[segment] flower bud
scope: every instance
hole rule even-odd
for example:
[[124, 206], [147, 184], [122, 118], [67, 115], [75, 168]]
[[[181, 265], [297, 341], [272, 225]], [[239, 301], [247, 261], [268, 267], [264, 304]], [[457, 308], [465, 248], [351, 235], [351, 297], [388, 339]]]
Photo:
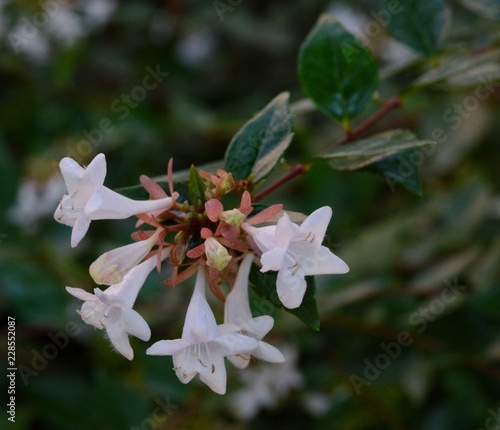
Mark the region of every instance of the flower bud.
[[237, 209], [234, 209], [230, 210], [224, 211], [219, 215], [219, 219], [229, 225], [239, 227], [243, 222], [246, 216], [239, 210]]
[[214, 238], [210, 237], [205, 240], [205, 252], [207, 259], [207, 265], [212, 268], [214, 268], [219, 271], [221, 271], [226, 268], [230, 261], [231, 257], [228, 252], [227, 249]]

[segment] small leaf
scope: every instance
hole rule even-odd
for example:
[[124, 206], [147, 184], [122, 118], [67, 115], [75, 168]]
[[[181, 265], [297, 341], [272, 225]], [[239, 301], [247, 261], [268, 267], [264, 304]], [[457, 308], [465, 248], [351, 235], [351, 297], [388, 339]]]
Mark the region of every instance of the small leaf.
[[394, 188], [394, 184], [399, 183], [410, 192], [420, 196], [422, 195], [422, 187], [418, 167], [418, 162], [420, 159], [418, 151], [415, 148], [394, 154], [384, 158], [369, 166], [368, 166], [367, 170], [371, 171], [384, 177], [393, 191]]
[[189, 198], [192, 204], [197, 205], [206, 202], [205, 193], [205, 184], [194, 165], [191, 165], [190, 172], [190, 178], [189, 182], [188, 187]]
[[487, 18], [495, 20], [500, 20], [500, 3], [496, 0], [461, 0], [461, 3], [466, 7], [481, 16]]
[[233, 138], [230, 143], [225, 156], [225, 170], [232, 173], [233, 177], [238, 180], [249, 179], [258, 181], [269, 175], [280, 160], [292, 139], [292, 119], [289, 107], [289, 93], [283, 92], [273, 99], [270, 103], [243, 126]]
[[303, 90], [313, 101], [317, 105], [318, 109], [329, 117], [339, 121], [346, 122], [361, 112], [370, 99], [378, 84], [378, 71], [376, 63], [373, 57], [352, 34], [346, 31], [336, 19], [331, 14], [323, 14], [306, 39], [299, 52], [299, 77]]
[[426, 147], [421, 149], [424, 156], [428, 153], [427, 146], [436, 144], [430, 140], [419, 140], [411, 131], [397, 129], [389, 131], [355, 142], [346, 144], [321, 157], [322, 159], [326, 160], [331, 167], [337, 170], [348, 170], [350, 171], [360, 169], [390, 156], [412, 148]]
[[307, 326], [313, 330], [318, 331], [320, 327], [320, 323], [317, 308], [315, 296], [316, 287], [314, 276], [308, 276], [305, 278], [307, 283], [307, 289], [302, 302], [298, 308], [294, 309], [285, 308], [279, 299], [276, 290], [277, 272], [268, 272], [262, 273], [257, 265], [253, 265], [250, 274], [250, 281], [254, 286], [256, 293], [260, 296], [270, 301], [277, 309], [284, 309], [297, 317], [304, 322]]
[[446, 32], [448, 23], [450, 18], [450, 11], [444, 0], [399, 0], [399, 6], [394, 8], [394, 0], [384, 0], [384, 9], [388, 11], [392, 8], [393, 12], [388, 20], [387, 29], [396, 39], [400, 41], [426, 56], [430, 56], [435, 53]]

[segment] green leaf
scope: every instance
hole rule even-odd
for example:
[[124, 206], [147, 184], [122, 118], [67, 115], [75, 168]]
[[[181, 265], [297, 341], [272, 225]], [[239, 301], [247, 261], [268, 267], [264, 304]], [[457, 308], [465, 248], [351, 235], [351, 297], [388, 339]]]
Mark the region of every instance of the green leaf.
[[345, 144], [320, 158], [328, 162], [329, 166], [337, 170], [348, 170], [350, 171], [360, 169], [377, 162], [390, 156], [413, 148], [419, 148], [419, 156], [424, 158], [434, 150], [429, 146], [436, 143], [430, 140], [419, 140], [411, 131], [397, 129], [378, 134], [356, 142]]
[[461, 3], [466, 7], [481, 16], [487, 18], [496, 20], [500, 20], [500, 2], [497, 0], [461, 0]]
[[376, 63], [370, 52], [362, 46], [361, 42], [343, 28], [341, 24], [330, 14], [323, 14], [301, 47], [299, 54], [299, 77], [303, 90], [313, 101], [321, 112], [334, 119], [345, 122], [359, 114], [370, 99], [377, 87], [378, 81], [378, 71]]
[[284, 309], [297, 317], [305, 323], [311, 330], [319, 331], [320, 325], [315, 296], [316, 287], [314, 276], [308, 276], [305, 278], [307, 283], [307, 289], [302, 302], [298, 308], [294, 309], [285, 308], [279, 299], [276, 290], [277, 272], [268, 272], [262, 273], [257, 265], [253, 265], [250, 274], [250, 281], [254, 286], [256, 293], [260, 296], [270, 301], [276, 309]]
[[384, 177], [391, 188], [391, 190], [394, 190], [394, 184], [399, 183], [410, 192], [420, 196], [422, 195], [422, 187], [418, 167], [418, 160], [420, 160], [420, 155], [415, 148], [411, 149], [388, 156], [369, 166], [368, 166], [367, 170], [371, 171]]
[[[447, 81], [453, 84], [453, 81], [457, 79], [464, 79], [468, 78], [469, 84], [473, 84], [470, 80], [472, 79], [471, 74], [475, 75], [474, 80], [475, 84], [484, 84], [491, 81], [490, 74], [482, 68], [486, 66], [490, 68], [493, 64], [497, 73], [498, 65], [495, 61], [500, 59], [500, 49], [493, 49], [477, 55], [466, 54], [452, 55], [440, 58], [439, 65], [426, 72], [417, 79], [412, 85], [414, 87], [423, 87]], [[488, 69], [492, 74], [494, 70]]]
[[396, 39], [400, 41], [426, 56], [430, 56], [435, 53], [446, 32], [448, 23], [450, 18], [450, 11], [446, 4], [443, 0], [399, 0], [396, 6], [394, 0], [384, 0], [384, 10], [388, 12], [387, 25], [387, 29]]
[[200, 175], [194, 165], [191, 165], [190, 172], [190, 179], [188, 184], [188, 188], [189, 198], [192, 204], [196, 205], [200, 205], [206, 201], [205, 194], [205, 190], [206, 188], [205, 183]]
[[292, 139], [292, 119], [289, 107], [289, 92], [283, 92], [273, 99], [270, 103], [243, 126], [233, 138], [230, 143], [225, 156], [225, 170], [232, 173], [233, 177], [238, 180], [247, 179], [258, 181], [269, 175], [280, 160]]

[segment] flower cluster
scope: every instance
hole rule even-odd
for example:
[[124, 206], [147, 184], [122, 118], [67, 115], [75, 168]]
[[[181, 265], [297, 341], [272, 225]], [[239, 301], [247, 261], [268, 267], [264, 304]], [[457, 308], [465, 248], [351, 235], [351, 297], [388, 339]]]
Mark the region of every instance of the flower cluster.
[[[196, 279], [181, 337], [173, 340], [160, 340], [147, 349], [147, 355], [172, 355], [175, 372], [182, 383], [189, 383], [196, 375], [216, 393], [224, 394], [226, 390], [225, 357], [237, 368], [245, 368], [252, 357], [273, 363], [284, 362], [284, 355], [277, 349], [261, 339], [273, 328], [274, 319], [267, 315], [253, 317], [249, 301], [249, 276], [254, 263], [262, 272], [277, 271], [276, 291], [283, 305], [291, 310], [300, 306], [307, 288], [306, 276], [322, 274], [343, 274], [350, 269], [322, 243], [332, 212], [329, 207], [322, 207], [314, 212], [299, 225], [293, 222], [280, 205], [273, 205], [257, 213], [252, 204], [252, 196], [241, 181], [235, 181], [229, 172], [218, 170], [215, 175], [192, 168], [188, 198], [174, 191], [173, 174], [169, 163], [169, 194], [149, 177], [141, 176], [141, 183], [151, 197], [146, 201], [132, 200], [104, 186], [106, 163], [104, 155], [99, 153], [85, 169], [69, 158], [64, 158], [59, 164], [68, 192], [57, 207], [54, 216], [57, 221], [72, 227], [71, 246], [75, 247], [84, 238], [92, 220], [128, 218], [135, 215], [138, 219], [132, 238], [135, 242], [102, 254], [90, 267], [90, 274], [97, 285], [108, 286], [103, 290], [96, 287], [93, 294], [78, 288], [66, 287], [68, 292], [84, 302], [79, 313], [86, 323], [105, 331], [115, 350], [131, 361], [134, 355], [129, 340], [129, 334], [147, 342], [152, 335], [147, 322], [132, 307], [149, 273], [155, 269], [169, 268], [170, 276], [164, 283], [174, 286], [194, 275]], [[207, 286], [224, 304], [224, 321], [219, 325], [206, 297]], [[226, 209], [220, 199], [231, 194], [239, 196], [239, 207]], [[219, 287], [225, 282], [233, 286], [226, 296]]]

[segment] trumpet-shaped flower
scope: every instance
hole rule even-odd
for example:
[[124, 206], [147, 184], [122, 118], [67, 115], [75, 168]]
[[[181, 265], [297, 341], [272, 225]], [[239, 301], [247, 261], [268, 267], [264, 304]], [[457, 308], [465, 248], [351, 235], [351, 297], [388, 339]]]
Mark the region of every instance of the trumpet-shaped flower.
[[135, 215], [160, 210], [166, 210], [171, 208], [177, 195], [156, 200], [140, 201], [133, 200], [111, 190], [103, 185], [106, 174], [106, 162], [104, 154], [98, 154], [86, 168], [81, 167], [76, 161], [68, 157], [61, 159], [60, 168], [69, 194], [64, 195], [54, 214], [55, 220], [61, 223], [72, 227], [71, 246], [76, 247], [88, 230], [91, 220], [110, 219], [123, 219]]
[[148, 355], [173, 355], [174, 372], [183, 384], [190, 382], [198, 373], [202, 382], [206, 383], [215, 393], [224, 394], [226, 390], [226, 371], [224, 361], [224, 357], [237, 354], [241, 354], [254, 350], [257, 346], [257, 340], [237, 333], [220, 334], [214, 315], [207, 302], [205, 293], [206, 283], [205, 267], [200, 266], [198, 272], [194, 291], [187, 312], [181, 339], [163, 340], [155, 343], [147, 351]]
[[[105, 329], [109, 340], [117, 351], [129, 360], [133, 359], [134, 354], [127, 335], [132, 335], [144, 341], [149, 341], [151, 334], [149, 326], [139, 313], [132, 309], [138, 294], [150, 272], [156, 267], [157, 259], [153, 257], [138, 265], [127, 273], [122, 282], [112, 285], [104, 291], [96, 288], [93, 295], [79, 288], [66, 287], [67, 291], [72, 295], [84, 301], [79, 313], [83, 321], [99, 329]], [[170, 249], [165, 249], [162, 254], [162, 259], [166, 258], [169, 254]]]
[[262, 266], [261, 271], [278, 271], [277, 284], [277, 292], [281, 302], [288, 308], [296, 308], [301, 305], [307, 286], [304, 276], [326, 274], [343, 274], [348, 272], [349, 268], [346, 263], [334, 254], [326, 247], [322, 243], [327, 227], [332, 215], [332, 211], [330, 207], [325, 206], [313, 212], [300, 226], [292, 222], [286, 213], [279, 219], [276, 225], [257, 228], [247, 224], [242, 227], [248, 232], [262, 253], [261, 260]]
[[89, 271], [94, 281], [99, 285], [111, 285], [116, 284], [122, 281], [127, 272], [137, 265], [150, 251], [155, 244], [162, 229], [157, 229], [157, 231], [153, 234], [148, 239], [129, 244], [110, 251], [103, 254], [91, 264]]
[[256, 339], [258, 342], [257, 348], [253, 351], [244, 354], [234, 355], [227, 357], [232, 364], [239, 368], [244, 368], [248, 366], [251, 356], [273, 363], [280, 363], [284, 361], [284, 357], [278, 349], [261, 340], [272, 328], [274, 324], [272, 316], [264, 315], [254, 318], [252, 316], [249, 303], [248, 292], [249, 275], [254, 256], [253, 254], [247, 254], [242, 260], [235, 283], [231, 291], [226, 298], [224, 312], [224, 324], [219, 327], [222, 332], [238, 332]]

